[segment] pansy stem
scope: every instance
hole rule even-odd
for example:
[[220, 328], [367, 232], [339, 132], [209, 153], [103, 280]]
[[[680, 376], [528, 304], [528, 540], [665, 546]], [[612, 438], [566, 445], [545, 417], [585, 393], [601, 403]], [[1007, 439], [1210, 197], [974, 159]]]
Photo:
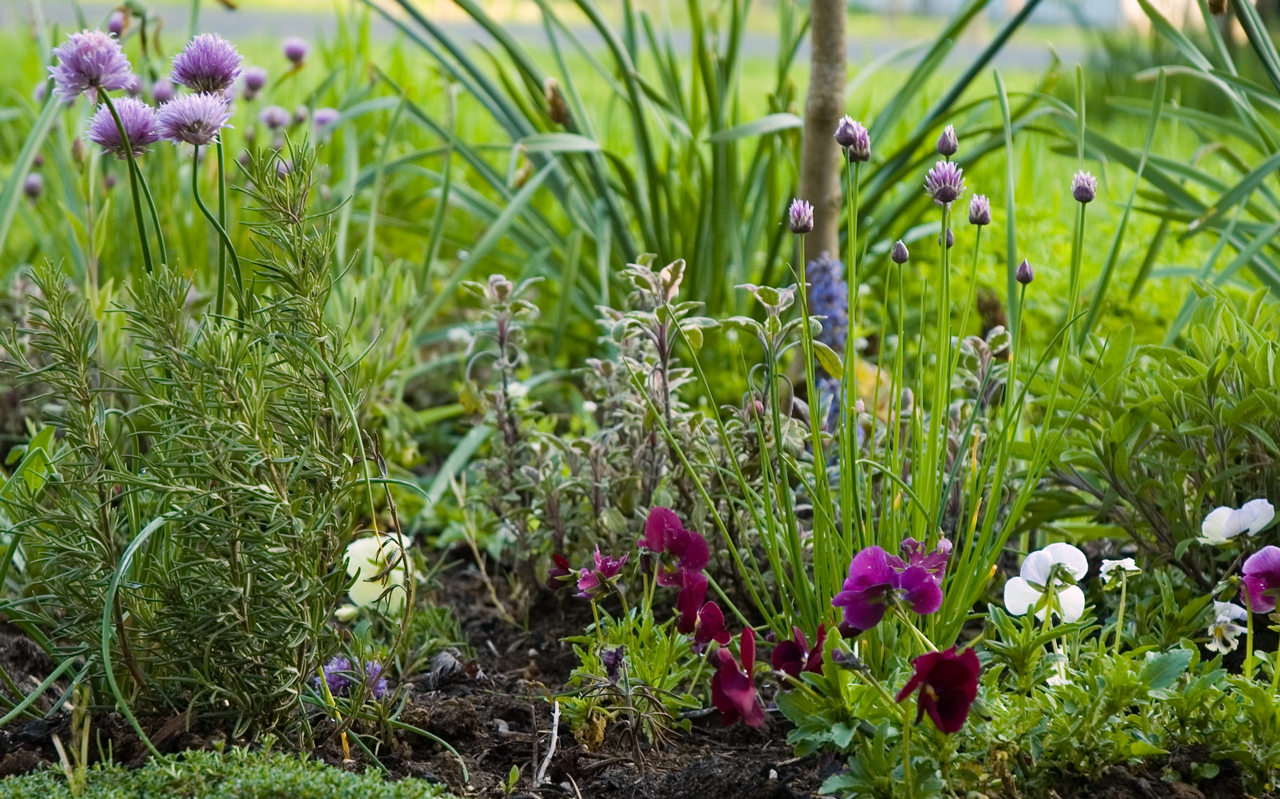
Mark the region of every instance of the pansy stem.
[[99, 90], [98, 93], [115, 121], [121, 141], [122, 148], [129, 164], [130, 185], [133, 204], [145, 269], [150, 274], [153, 270], [153, 262], [141, 205], [138, 184], [138, 171], [128, 134], [118, 113], [108, 94], [105, 90]]
[[1243, 666], [1244, 677], [1252, 681], [1254, 672], [1254, 626], [1252, 606], [1248, 585], [1242, 585], [1247, 615], [1246, 624], [1246, 651]]
[[1126, 598], [1127, 578], [1127, 572], [1121, 569], [1121, 585], [1116, 627], [1115, 634], [1115, 655], [1118, 656], [1120, 652], [1124, 622], [1124, 614]]
[[[912, 799], [913, 795], [913, 770], [911, 760], [910, 746], [911, 732], [913, 726], [909, 721], [903, 725], [903, 741], [902, 745], [903, 755], [903, 778], [907, 799]], [[918, 697], [916, 702], [917, 708], [919, 703]]]
[[938, 651], [938, 649], [915, 625], [907, 615], [904, 609], [895, 602], [893, 605], [894, 612], [911, 631], [914, 635], [919, 643], [928, 651]]

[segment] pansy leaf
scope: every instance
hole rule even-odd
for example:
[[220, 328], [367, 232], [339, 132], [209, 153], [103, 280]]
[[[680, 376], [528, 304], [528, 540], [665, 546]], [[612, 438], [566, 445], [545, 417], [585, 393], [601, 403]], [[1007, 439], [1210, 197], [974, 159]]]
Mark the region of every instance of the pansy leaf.
[[1140, 681], [1150, 689], [1161, 690], [1171, 687], [1187, 669], [1191, 663], [1192, 651], [1184, 649], [1178, 649], [1152, 657], [1144, 664], [1139, 675]]

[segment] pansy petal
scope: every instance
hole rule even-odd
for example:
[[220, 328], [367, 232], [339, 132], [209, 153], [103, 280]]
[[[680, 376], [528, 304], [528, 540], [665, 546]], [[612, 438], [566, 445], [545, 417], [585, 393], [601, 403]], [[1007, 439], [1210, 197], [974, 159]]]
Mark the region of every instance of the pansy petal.
[[[1061, 618], [1064, 623], [1070, 623], [1078, 620], [1083, 614], [1085, 603], [1085, 597], [1083, 591], [1077, 586], [1059, 586], [1055, 591], [1057, 603]], [[1042, 608], [1036, 615], [1042, 621], [1045, 617], [1046, 608]]]
[[899, 589], [902, 600], [917, 614], [924, 615], [935, 613], [941, 607], [943, 596], [936, 577], [920, 566], [910, 566], [900, 576]]
[[1218, 542], [1225, 541], [1227, 537], [1224, 532], [1228, 520], [1233, 512], [1231, 508], [1223, 506], [1215, 509], [1207, 515], [1202, 523], [1201, 533], [1204, 538], [1211, 542]]
[[1020, 575], [1024, 581], [1041, 585], [1047, 584], [1054, 562], [1047, 550], [1038, 550], [1027, 555], [1020, 570]]
[[860, 631], [870, 630], [880, 622], [886, 612], [885, 595], [888, 590], [888, 586], [878, 586], [871, 589], [856, 591], [841, 591], [832, 601], [833, 606], [843, 608], [843, 617], [845, 622]]
[[646, 520], [644, 534], [639, 543], [640, 547], [654, 553], [659, 553], [665, 550], [671, 531], [677, 531], [682, 529], [682, 525], [676, 513], [668, 508], [659, 506], [651, 509]]
[[1022, 577], [1012, 577], [1006, 581], [1004, 589], [1004, 602], [1006, 611], [1014, 615], [1025, 615], [1040, 600], [1042, 593], [1030, 585], [1027, 580]]
[[1260, 531], [1271, 522], [1275, 515], [1273, 506], [1267, 499], [1256, 499], [1247, 503], [1239, 510], [1232, 514], [1242, 526], [1241, 531], [1253, 535]]
[[1235, 621], [1247, 619], [1248, 613], [1244, 608], [1232, 602], [1226, 602], [1214, 601], [1214, 615], [1216, 620], [1228, 620]]
[[1070, 544], [1059, 542], [1047, 545], [1043, 551], [1047, 553], [1055, 563], [1062, 564], [1071, 575], [1077, 580], [1083, 579], [1088, 571], [1088, 560], [1084, 553], [1078, 548]]

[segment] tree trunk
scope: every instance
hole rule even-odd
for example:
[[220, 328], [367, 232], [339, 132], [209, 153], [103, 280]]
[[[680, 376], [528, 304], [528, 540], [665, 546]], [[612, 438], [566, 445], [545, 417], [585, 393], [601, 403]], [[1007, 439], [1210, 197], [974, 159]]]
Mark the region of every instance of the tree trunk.
[[834, 135], [837, 124], [845, 110], [846, 58], [846, 0], [813, 0], [811, 6], [811, 76], [806, 100], [801, 170], [800, 195], [814, 206], [814, 230], [807, 238], [807, 257], [815, 258], [824, 252], [839, 257], [839, 234], [841, 199], [841, 156]]

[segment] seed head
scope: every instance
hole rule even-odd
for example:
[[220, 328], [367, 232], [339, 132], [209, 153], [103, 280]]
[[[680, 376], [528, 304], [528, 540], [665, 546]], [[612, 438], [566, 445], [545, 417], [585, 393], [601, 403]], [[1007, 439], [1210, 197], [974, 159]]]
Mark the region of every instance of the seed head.
[[909, 258], [909, 252], [907, 247], [902, 240], [897, 240], [892, 248], [890, 255], [893, 262], [900, 265], [905, 264]]
[[845, 115], [839, 122], [835, 135], [838, 144], [844, 148], [850, 162], [864, 162], [869, 160], [871, 144], [868, 131], [862, 124]]
[[984, 195], [974, 195], [970, 200], [968, 216], [970, 224], [978, 226], [985, 226], [991, 224], [991, 208], [989, 199]]
[[118, 40], [99, 30], [85, 30], [78, 33], [70, 34], [66, 42], [52, 51], [58, 59], [58, 64], [48, 69], [55, 82], [55, 93], [68, 104], [82, 94], [96, 103], [98, 90], [115, 91], [126, 89], [134, 78], [129, 60], [123, 53]]
[[290, 37], [283, 42], [282, 49], [283, 53], [288, 60], [297, 66], [301, 66], [309, 53], [310, 49], [310, 45], [306, 40], [296, 37]]
[[161, 107], [157, 115], [158, 130], [161, 137], [176, 144], [185, 143], [204, 147], [214, 142], [222, 128], [226, 126], [230, 116], [226, 98], [220, 94], [201, 93], [180, 96]]
[[42, 175], [33, 171], [26, 176], [23, 187], [24, 194], [33, 202], [42, 194], [44, 185]]
[[1018, 282], [1024, 285], [1030, 284], [1034, 279], [1034, 271], [1028, 260], [1024, 258], [1016, 270], [1015, 277]]
[[334, 122], [338, 118], [339, 113], [336, 109], [325, 107], [316, 109], [312, 117], [313, 124], [318, 130]]
[[221, 93], [230, 87], [240, 75], [242, 58], [234, 46], [216, 34], [199, 34], [174, 58], [171, 74], [173, 82], [184, 86], [190, 91], [196, 93]]
[[790, 206], [789, 212], [790, 230], [796, 234], [805, 234], [811, 232], [814, 226], [813, 206], [806, 201], [801, 199], [794, 199]]
[[[115, 107], [128, 139], [128, 146], [135, 158], [148, 151], [149, 146], [159, 140], [157, 129], [157, 116], [155, 110], [141, 101], [126, 97], [115, 101]], [[122, 160], [128, 157], [115, 120], [106, 105], [102, 103], [97, 110], [88, 127], [87, 138]]]
[[1091, 202], [1096, 198], [1097, 182], [1096, 178], [1086, 171], [1081, 170], [1074, 175], [1072, 181], [1072, 193], [1075, 200], [1082, 204], [1086, 204]]
[[953, 202], [960, 197], [964, 190], [965, 186], [963, 170], [950, 161], [939, 161], [929, 172], [926, 179], [925, 188], [936, 204], [945, 206]]
[[937, 143], [937, 152], [941, 155], [948, 158], [956, 154], [958, 150], [958, 137], [952, 125], [947, 125], [941, 135]]
[[272, 105], [263, 109], [259, 116], [259, 121], [272, 131], [281, 129], [288, 125], [291, 118], [288, 112], [280, 106]]
[[158, 104], [163, 104], [172, 100], [175, 93], [174, 83], [168, 78], [162, 76], [153, 83], [151, 90], [153, 100]]

